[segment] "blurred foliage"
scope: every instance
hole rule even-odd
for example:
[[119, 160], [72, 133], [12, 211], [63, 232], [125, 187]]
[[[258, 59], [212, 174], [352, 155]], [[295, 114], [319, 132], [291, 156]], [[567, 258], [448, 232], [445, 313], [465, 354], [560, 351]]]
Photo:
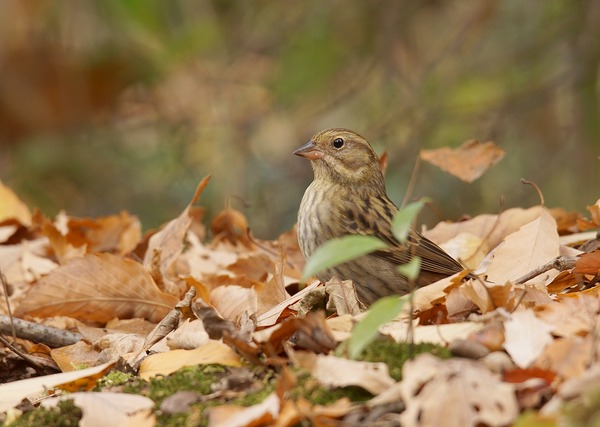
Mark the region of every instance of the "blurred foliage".
[[505, 196], [504, 207], [538, 204], [538, 195], [518, 182], [522, 176], [540, 184], [548, 205], [581, 211], [598, 198], [600, 138], [599, 76], [600, 50], [600, 2], [593, 0], [551, 0], [532, 2], [517, 0], [329, 1], [308, 0], [294, 5], [279, 1], [185, 0], [5, 0], [0, 3], [0, 178], [30, 203], [53, 216], [60, 208], [74, 215], [98, 215], [127, 210], [140, 216], [147, 229], [178, 215], [192, 195], [196, 184], [208, 172], [215, 176], [203, 198], [210, 218], [230, 201], [245, 212], [256, 235], [269, 238], [293, 225], [300, 198], [312, 175], [309, 164], [290, 153], [317, 131], [327, 127], [348, 127], [366, 136], [380, 153], [385, 149], [391, 155], [387, 178], [391, 198], [400, 204], [420, 148], [456, 146], [468, 139], [493, 140], [506, 149], [508, 156], [475, 184], [467, 185], [425, 164], [420, 169], [413, 198], [429, 195], [435, 202], [438, 213], [422, 218], [428, 221], [498, 210], [500, 197]]

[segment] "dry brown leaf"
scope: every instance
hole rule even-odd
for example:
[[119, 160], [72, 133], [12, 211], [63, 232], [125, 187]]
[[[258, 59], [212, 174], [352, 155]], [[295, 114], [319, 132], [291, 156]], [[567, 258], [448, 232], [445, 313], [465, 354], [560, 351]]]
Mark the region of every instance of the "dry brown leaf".
[[461, 291], [474, 303], [478, 306], [482, 314], [495, 310], [497, 308], [502, 307], [506, 308], [510, 296], [514, 286], [510, 283], [494, 284], [474, 279], [470, 279], [460, 287]]
[[7, 187], [0, 180], [0, 223], [9, 220], [15, 220], [22, 225], [27, 227], [31, 225], [32, 217], [30, 210], [17, 196], [11, 189]]
[[67, 225], [69, 231], [67, 235], [69, 241], [73, 241], [76, 234], [86, 243], [89, 252], [114, 252], [118, 254], [124, 255], [134, 250], [141, 240], [141, 224], [138, 218], [124, 211], [119, 214], [96, 218], [69, 218]]
[[420, 154], [420, 158], [436, 166], [446, 172], [460, 179], [465, 182], [470, 183], [479, 178], [484, 172], [503, 158], [505, 154], [504, 150], [497, 146], [494, 142], [490, 141], [482, 143], [477, 140], [471, 139], [466, 141], [460, 146], [454, 149], [446, 147], [430, 150], [421, 150]]
[[227, 208], [216, 215], [211, 224], [211, 230], [213, 234], [213, 240], [217, 242], [225, 240], [235, 245], [240, 244], [250, 249], [254, 247], [254, 244], [250, 240], [248, 232], [249, 228], [247, 220], [243, 213], [231, 208]]
[[54, 270], [29, 289], [25, 297], [17, 307], [15, 313], [17, 317], [29, 316], [44, 317], [63, 315], [89, 322], [106, 322], [115, 317], [123, 318], [142, 317], [156, 323], [169, 312], [178, 301], [177, 297], [163, 293], [159, 290], [146, 270], [138, 263], [109, 254], [88, 254], [83, 257], [73, 259], [66, 264]]
[[105, 364], [89, 368], [68, 372], [22, 380], [0, 385], [0, 411], [4, 412], [18, 404], [23, 398], [37, 396], [44, 394], [58, 386], [69, 388], [64, 386], [74, 385], [78, 386], [87, 381], [93, 384], [99, 378], [105, 375], [115, 363], [105, 363]]
[[275, 393], [271, 393], [263, 402], [247, 407], [243, 407], [235, 405], [222, 405], [209, 409], [209, 427], [244, 427], [273, 425], [278, 416], [280, 408], [280, 401], [278, 397]]
[[148, 271], [152, 272], [153, 277], [160, 277], [161, 281], [167, 281], [168, 271], [176, 259], [183, 251], [186, 234], [191, 224], [192, 220], [190, 213], [191, 208], [196, 202], [207, 185], [210, 179], [210, 175], [204, 178], [199, 184], [193, 197], [190, 202], [178, 217], [170, 221], [163, 229], [152, 236], [149, 241], [147, 250], [145, 254], [143, 264]]
[[288, 298], [261, 315], [257, 317], [257, 327], [262, 327], [274, 325], [285, 310], [290, 306], [297, 303], [299, 301], [306, 295], [318, 287], [322, 287], [323, 285], [320, 281], [316, 280], [299, 292]]
[[478, 306], [473, 302], [473, 298], [469, 296], [462, 286], [457, 288], [453, 288], [448, 294], [445, 301], [445, 306], [447, 314], [447, 318], [452, 322], [458, 322], [466, 320], [470, 314], [478, 310]]
[[19, 226], [15, 225], [4, 225], [0, 226], [0, 243], [3, 243], [7, 241], [19, 228]]
[[81, 341], [74, 344], [50, 350], [53, 359], [58, 365], [62, 372], [70, 372], [79, 369], [83, 366], [96, 366], [101, 363], [100, 358], [99, 351], [95, 350], [92, 345]]
[[588, 274], [594, 276], [600, 274], [600, 250], [594, 251], [594, 252], [582, 254], [576, 262], [573, 273], [578, 274]]
[[74, 404], [82, 410], [82, 416], [78, 426], [85, 427], [114, 426], [131, 426], [133, 415], [143, 411], [148, 418], [146, 423], [134, 425], [141, 427], [146, 426], [150, 427], [154, 425], [151, 415], [151, 410], [155, 404], [150, 398], [136, 394], [105, 392], [79, 392], [63, 396], [44, 400], [41, 404], [44, 408], [49, 408], [57, 406], [59, 402], [66, 400], [73, 400]]
[[329, 297], [326, 308], [329, 311], [335, 312], [339, 315], [349, 314], [354, 315], [360, 314], [362, 312], [360, 304], [358, 301], [354, 285], [351, 280], [342, 281], [336, 277], [334, 277], [325, 284], [325, 290]]
[[505, 335], [504, 347], [515, 363], [521, 368], [528, 368], [540, 355], [547, 345], [551, 343], [553, 339], [550, 333], [553, 329], [552, 326], [537, 318], [532, 310], [520, 310], [511, 314], [511, 318], [504, 322]]
[[265, 286], [257, 292], [258, 302], [258, 306], [257, 315], [260, 316], [281, 302], [286, 300], [290, 296], [287, 292], [285, 288], [283, 272], [284, 272], [284, 266], [286, 261], [285, 254], [281, 252], [280, 258], [275, 265], [275, 271], [272, 278], [266, 282]]
[[578, 230], [577, 221], [582, 219], [582, 215], [578, 212], [570, 211], [572, 212], [567, 211], [563, 208], [550, 208], [548, 210], [555, 220], [557, 224], [557, 229], [560, 235], [577, 232]]
[[[471, 322], [456, 323], [435, 325], [418, 325], [413, 327], [412, 343], [421, 343], [425, 342], [445, 345], [449, 341], [456, 339], [462, 339], [466, 338], [470, 335], [483, 327], [483, 323]], [[379, 332], [383, 335], [389, 336], [397, 342], [406, 342], [409, 336], [408, 323], [404, 321], [396, 321], [385, 324], [379, 328]]]
[[172, 332], [166, 337], [167, 343], [170, 349], [192, 349], [200, 347], [209, 341], [209, 336], [204, 327], [203, 323], [200, 319], [192, 320], [186, 319], [176, 330]]
[[583, 374], [588, 368], [591, 360], [592, 352], [592, 345], [589, 337], [570, 336], [565, 338], [559, 338], [550, 343], [536, 361], [535, 366], [553, 371], [563, 379], [577, 378]]
[[536, 315], [545, 322], [553, 326], [553, 334], [563, 337], [578, 335], [582, 336], [597, 331], [600, 326], [600, 298], [597, 296], [592, 296], [579, 293], [579, 294], [571, 298], [566, 298], [559, 303], [553, 302], [541, 306], [536, 308]]
[[311, 425], [319, 427], [323, 427], [340, 424], [334, 421], [348, 414], [353, 405], [348, 398], [343, 398], [327, 406], [319, 405], [314, 405], [302, 397], [295, 400], [287, 400], [284, 402], [279, 415], [273, 426], [276, 427], [293, 427], [299, 425], [304, 425], [301, 420], [305, 420]]
[[211, 340], [201, 346], [193, 350], [174, 350], [163, 353], [154, 354], [149, 356], [142, 361], [139, 372], [140, 378], [147, 380], [158, 375], [168, 375], [185, 366], [192, 366], [200, 364], [207, 364], [216, 363], [228, 366], [241, 366], [240, 358], [229, 346], [218, 341]]
[[516, 231], [521, 227], [537, 218], [544, 209], [542, 206], [536, 206], [528, 209], [516, 208], [507, 209], [499, 215], [495, 215], [487, 214], [478, 216], [468, 220], [455, 223], [441, 222], [431, 229], [423, 232], [424, 235], [436, 243], [441, 244], [462, 233], [470, 234], [482, 238], [487, 242], [487, 246], [491, 249], [495, 247], [507, 236]]
[[416, 359], [407, 361], [403, 368], [403, 379], [400, 385], [400, 392], [407, 409], [399, 416], [402, 426], [409, 427], [426, 426], [463, 427], [484, 425], [489, 427], [509, 425], [518, 416], [518, 408], [513, 386], [502, 382], [494, 375], [480, 364], [474, 361], [459, 358], [442, 361], [429, 354], [420, 354]]
[[580, 230], [585, 231], [591, 229], [600, 227], [600, 199], [598, 199], [594, 205], [589, 205], [585, 207], [590, 213], [591, 217], [590, 220], [579, 219], [577, 222], [577, 225]]
[[[488, 281], [498, 284], [516, 280], [522, 276], [551, 261], [559, 255], [559, 239], [554, 218], [546, 211], [541, 211], [538, 217], [507, 237], [504, 241], [495, 251], [491, 262], [486, 271]], [[548, 271], [537, 277], [542, 279], [544, 283], [548, 283], [559, 273], [554, 269], [554, 273]]]
[[297, 352], [291, 358], [294, 364], [307, 370], [316, 379], [323, 385], [328, 388], [344, 387], [349, 386], [357, 386], [366, 390], [375, 395], [379, 394], [394, 384], [396, 382], [390, 377], [387, 365], [383, 363], [355, 361], [328, 355], [316, 355], [312, 353], [302, 352]]
[[252, 315], [256, 313], [258, 309], [258, 303], [257, 294], [255, 290], [251, 288], [245, 288], [234, 284], [229, 286], [220, 286], [211, 291], [210, 297], [212, 306], [218, 311], [222, 318], [236, 322], [240, 320], [243, 314]]
[[47, 237], [50, 247], [59, 263], [62, 265], [66, 264], [70, 259], [84, 255], [87, 250], [87, 245], [79, 235], [69, 238], [67, 235], [66, 224], [69, 220], [64, 212], [60, 212], [55, 222], [45, 216], [39, 211], [35, 211], [33, 218], [34, 225], [40, 229], [42, 234]]
[[468, 233], [461, 233], [446, 241], [439, 246], [454, 258], [460, 261], [465, 268], [473, 270], [478, 267], [481, 262], [490, 249], [488, 241], [481, 237]]
[[[47, 245], [47, 238], [35, 239], [37, 240], [24, 241], [20, 244], [16, 245], [0, 245], [0, 270], [9, 285], [10, 304], [12, 309], [17, 306], [20, 300], [24, 298], [26, 292], [30, 289], [31, 283], [59, 266], [45, 256]], [[7, 304], [0, 304], [0, 314], [7, 314]]]

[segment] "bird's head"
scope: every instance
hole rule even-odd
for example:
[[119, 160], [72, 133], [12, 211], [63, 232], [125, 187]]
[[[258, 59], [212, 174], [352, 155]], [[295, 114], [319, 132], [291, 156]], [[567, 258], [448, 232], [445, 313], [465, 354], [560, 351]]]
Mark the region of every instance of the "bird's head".
[[383, 177], [377, 155], [366, 139], [354, 132], [343, 128], [334, 128], [321, 131], [314, 135], [311, 140], [296, 150], [293, 154], [310, 159], [316, 179], [323, 179], [348, 185], [373, 185], [385, 189]]

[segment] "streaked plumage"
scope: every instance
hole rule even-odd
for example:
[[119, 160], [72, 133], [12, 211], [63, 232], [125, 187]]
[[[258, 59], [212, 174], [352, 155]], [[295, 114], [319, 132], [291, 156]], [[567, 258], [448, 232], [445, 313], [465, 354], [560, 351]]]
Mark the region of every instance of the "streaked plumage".
[[391, 232], [391, 220], [398, 209], [387, 197], [384, 179], [376, 153], [362, 136], [346, 129], [337, 128], [320, 131], [307, 143], [293, 153], [309, 159], [313, 167], [314, 179], [304, 194], [298, 214], [298, 237], [302, 253], [306, 259], [321, 245], [328, 240], [350, 234], [374, 235], [389, 244], [391, 248], [370, 254], [340, 265], [318, 275], [320, 281], [328, 281], [332, 276], [353, 280], [359, 299], [367, 305], [384, 296], [395, 294], [401, 295], [410, 292], [408, 280], [397, 271], [397, 265], [407, 262], [413, 253], [421, 257], [421, 273], [417, 281], [417, 286], [424, 286], [461, 270], [462, 266], [435, 244], [412, 229], [408, 244], [401, 245]]

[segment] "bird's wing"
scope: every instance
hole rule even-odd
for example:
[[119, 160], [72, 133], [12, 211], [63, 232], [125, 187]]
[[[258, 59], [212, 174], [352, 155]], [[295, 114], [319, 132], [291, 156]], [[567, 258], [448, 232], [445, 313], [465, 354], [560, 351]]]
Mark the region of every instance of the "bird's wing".
[[371, 254], [395, 264], [406, 264], [415, 254], [421, 258], [421, 270], [450, 275], [463, 270], [462, 266], [437, 245], [416, 231], [411, 229], [407, 242], [402, 244], [394, 236], [391, 229], [391, 222], [394, 215], [399, 209], [385, 196], [378, 197], [360, 198], [356, 205], [346, 211], [341, 220], [343, 229], [355, 234], [371, 235], [377, 237], [390, 246], [390, 247]]

